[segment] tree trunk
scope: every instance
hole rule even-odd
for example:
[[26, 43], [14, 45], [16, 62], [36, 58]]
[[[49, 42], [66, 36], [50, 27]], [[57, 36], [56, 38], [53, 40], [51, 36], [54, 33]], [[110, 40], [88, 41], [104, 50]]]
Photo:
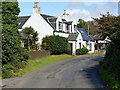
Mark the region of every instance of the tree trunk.
[[30, 40], [28, 35], [28, 52], [30, 49]]
[[34, 44], [34, 40], [32, 40], [32, 47]]

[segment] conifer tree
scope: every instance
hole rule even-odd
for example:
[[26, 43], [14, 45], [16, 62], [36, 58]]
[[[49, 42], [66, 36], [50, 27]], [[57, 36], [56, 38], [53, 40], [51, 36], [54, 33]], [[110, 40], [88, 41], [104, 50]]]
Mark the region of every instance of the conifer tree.
[[[19, 11], [20, 13], [20, 8], [18, 8], [18, 2], [2, 2], [2, 57], [3, 71], [3, 75], [9, 75], [11, 74], [4, 74], [9, 72], [7, 71], [11, 71], [8, 69], [12, 69], [14, 72], [13, 68], [9, 67], [11, 66], [17, 69], [24, 67], [27, 60], [29, 56], [28, 57], [28, 52], [26, 50], [22, 48], [21, 44], [20, 35], [18, 29], [18, 22], [17, 22]], [[9, 65], [9, 66], [6, 65], [10, 64]], [[9, 76], [5, 76], [7, 77]]]

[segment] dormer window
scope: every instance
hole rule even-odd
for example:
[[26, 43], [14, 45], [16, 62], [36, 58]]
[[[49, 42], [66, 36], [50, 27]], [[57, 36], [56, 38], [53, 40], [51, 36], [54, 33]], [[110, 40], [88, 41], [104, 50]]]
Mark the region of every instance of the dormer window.
[[62, 26], [60, 21], [59, 23], [59, 27], [58, 25], [60, 31], [61, 29], [62, 31]]

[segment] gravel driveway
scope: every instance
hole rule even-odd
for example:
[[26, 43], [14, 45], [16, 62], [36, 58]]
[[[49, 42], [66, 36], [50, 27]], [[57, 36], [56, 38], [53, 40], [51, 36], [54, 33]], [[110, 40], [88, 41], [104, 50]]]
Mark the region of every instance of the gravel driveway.
[[49, 65], [39, 69], [29, 74], [22, 76], [23, 77], [19, 77], [8, 79], [4, 79], [3, 82], [3, 86], [9, 88], [105, 88], [105, 86], [101, 80], [98, 73], [98, 67], [99, 61], [103, 59], [104, 55], [94, 55], [92, 56], [79, 56], [72, 59], [60, 61]]

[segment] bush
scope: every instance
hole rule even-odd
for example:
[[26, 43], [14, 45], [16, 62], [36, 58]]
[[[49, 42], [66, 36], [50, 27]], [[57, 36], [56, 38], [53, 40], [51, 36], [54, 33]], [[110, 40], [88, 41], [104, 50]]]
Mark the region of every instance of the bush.
[[[3, 70], [2, 74], [3, 78], [7, 78], [12, 77], [13, 73], [17, 71], [17, 69], [24, 67], [29, 57], [28, 52], [24, 49], [21, 47], [21, 43], [20, 34], [18, 30], [18, 20], [17, 22], [19, 11], [20, 13], [20, 9], [18, 7], [18, 2], [3, 2], [2, 5], [2, 18], [5, 18], [3, 19], [2, 20], [2, 72]], [[9, 12], [9, 14], [6, 14], [6, 12]], [[19, 64], [22, 63], [22, 65]]]
[[38, 50], [39, 48], [39, 44], [35, 44], [31, 46], [31, 49], [34, 50]]
[[107, 85], [108, 87], [116, 89], [114, 88], [120, 88], [120, 85], [118, 81], [113, 75], [109, 74], [106, 70], [101, 67], [101, 65], [100, 63], [99, 69], [99, 73], [102, 79], [103, 81], [104, 79], [104, 81]]
[[116, 33], [115, 33], [112, 38], [112, 41], [108, 47], [104, 58], [100, 65], [104, 70], [106, 70], [107, 73], [115, 77], [116, 81], [119, 81], [119, 86], [120, 84], [120, 31]]
[[18, 53], [16, 53], [10, 57], [12, 57], [12, 60], [9, 62], [5, 64], [3, 64], [2, 69], [2, 78], [9, 78], [15, 75], [12, 74], [18, 71], [18, 69], [25, 67], [28, 59], [29, 57], [28, 52], [22, 48], [23, 49], [18, 50]]
[[66, 53], [67, 55], [70, 51], [70, 46], [68, 42], [67, 38], [63, 37], [56, 35], [58, 36], [52, 35], [54, 36], [47, 36], [42, 39], [42, 46], [41, 44], [42, 49], [46, 50], [50, 50], [50, 52], [52, 55], [56, 55]]
[[2, 78], [9, 78], [13, 76], [14, 76], [12, 72], [14, 71], [12, 70], [16, 71], [12, 65], [11, 64], [7, 64], [3, 66], [2, 69]]
[[77, 49], [76, 52], [77, 55], [82, 55], [87, 54], [89, 50], [85, 47], [79, 49]]

